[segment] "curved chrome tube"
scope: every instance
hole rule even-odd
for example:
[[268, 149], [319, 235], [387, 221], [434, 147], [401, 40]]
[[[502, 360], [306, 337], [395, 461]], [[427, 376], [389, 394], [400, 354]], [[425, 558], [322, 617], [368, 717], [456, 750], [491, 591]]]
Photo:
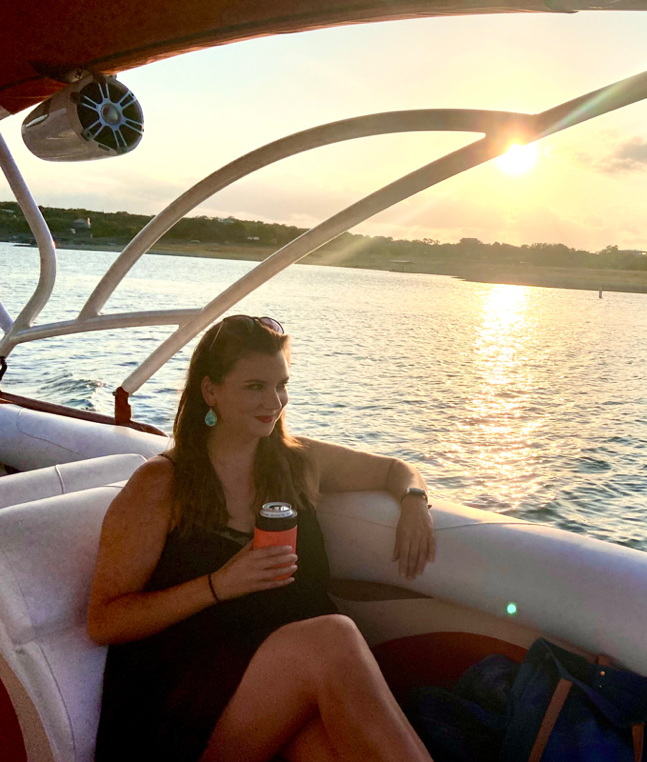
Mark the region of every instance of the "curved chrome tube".
[[521, 139], [532, 117], [516, 113], [469, 110], [421, 110], [393, 112], [363, 116], [331, 123], [300, 132], [275, 141], [245, 155], [209, 175], [175, 200], [136, 235], [97, 285], [79, 314], [80, 319], [97, 315], [119, 283], [139, 258], [175, 224], [194, 208], [219, 191], [253, 172], [291, 156], [320, 147], [363, 137], [402, 132], [425, 131], [456, 131], [485, 133], [518, 131]]
[[484, 138], [419, 169], [373, 193], [311, 229], [270, 256], [229, 287], [201, 310], [198, 316], [181, 327], [167, 339], [123, 382], [122, 387], [128, 394], [132, 394], [176, 353], [196, 335], [243, 298], [275, 275], [352, 227], [406, 198], [465, 170], [471, 168], [503, 153], [500, 140]]
[[48, 301], [53, 289], [56, 277], [56, 259], [54, 242], [50, 231], [23, 178], [4, 140], [0, 134], [0, 165], [19, 205], [23, 212], [35, 237], [40, 253], [40, 274], [38, 283], [32, 296], [13, 322], [6, 310], [2, 307], [2, 328], [7, 332], [0, 343], [0, 356], [7, 356], [16, 344], [15, 339], [16, 334], [30, 327]]
[[[178, 330], [158, 347], [125, 381], [122, 388], [129, 394], [135, 391], [192, 338], [249, 293], [279, 272], [352, 227], [406, 198], [450, 177], [502, 154], [511, 142], [528, 143], [647, 97], [647, 73], [641, 73], [536, 115], [504, 112], [464, 110], [429, 110], [394, 112], [359, 117], [325, 125], [294, 134], [251, 152], [213, 173], [183, 194], [153, 219], [127, 246], [91, 294], [76, 320], [32, 328], [31, 324], [51, 294], [55, 276], [55, 257], [51, 237], [36, 205], [25, 200], [24, 191], [30, 197], [3, 141], [0, 145], [2, 166], [22, 207], [24, 202], [29, 212], [25, 211], [41, 249], [41, 277], [35, 293], [13, 324], [5, 310], [2, 314], [2, 327], [11, 326], [0, 344], [0, 355], [6, 356], [16, 344], [46, 336], [146, 324], [178, 324]], [[224, 291], [201, 310], [179, 310], [99, 315], [100, 310], [134, 263], [182, 217], [213, 194], [252, 172], [289, 156], [318, 147], [364, 136], [411, 131], [464, 131], [485, 133], [486, 137], [427, 165], [371, 194], [313, 228], [272, 255]]]

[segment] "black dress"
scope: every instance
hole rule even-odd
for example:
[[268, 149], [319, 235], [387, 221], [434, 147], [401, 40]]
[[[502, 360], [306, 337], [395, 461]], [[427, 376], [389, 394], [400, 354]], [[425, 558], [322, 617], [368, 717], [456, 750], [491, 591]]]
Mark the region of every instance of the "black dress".
[[[294, 582], [283, 588], [253, 593], [212, 606], [148, 638], [109, 647], [104, 676], [102, 705], [95, 758], [96, 762], [144, 762], [148, 761], [193, 762], [199, 759], [218, 719], [237, 687], [252, 656], [264, 639], [278, 628], [291, 622], [337, 612], [326, 591], [329, 570], [323, 536], [313, 508], [299, 513], [297, 541], [298, 567]], [[209, 573], [219, 568], [250, 541], [251, 535], [226, 527], [222, 531], [181, 537], [175, 529], [169, 534], [163, 552], [147, 586], [148, 591], [165, 589]]]

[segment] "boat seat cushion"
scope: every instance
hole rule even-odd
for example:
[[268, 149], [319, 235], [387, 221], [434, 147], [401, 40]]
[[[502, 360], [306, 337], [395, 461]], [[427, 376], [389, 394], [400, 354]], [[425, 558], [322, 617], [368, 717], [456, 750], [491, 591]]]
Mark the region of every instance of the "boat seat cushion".
[[2, 477], [0, 481], [0, 509], [10, 506], [110, 484], [128, 479], [132, 474], [146, 459], [143, 455], [134, 453], [111, 455], [57, 465]]
[[172, 442], [168, 437], [136, 431], [125, 426], [114, 426], [22, 408], [11, 404], [0, 404], [0, 462], [22, 471], [26, 471], [108, 455], [124, 453], [139, 453], [149, 458], [168, 449]]
[[[6, 508], [0, 512], [0, 631], [0, 649], [3, 660], [18, 679], [38, 712], [56, 762], [92, 762], [100, 709], [101, 688], [106, 648], [96, 645], [87, 635], [86, 616], [101, 528], [105, 512], [120, 489], [116, 486], [107, 486], [57, 496]], [[29, 727], [22, 726], [29, 754]]]

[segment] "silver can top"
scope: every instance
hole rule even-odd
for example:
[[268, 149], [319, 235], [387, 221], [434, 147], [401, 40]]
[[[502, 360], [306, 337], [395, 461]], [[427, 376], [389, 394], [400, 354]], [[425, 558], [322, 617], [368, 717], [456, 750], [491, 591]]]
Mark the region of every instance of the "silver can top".
[[282, 518], [282, 519], [295, 517], [297, 513], [288, 502], [276, 502], [270, 502], [263, 505], [260, 512], [260, 515], [267, 518]]

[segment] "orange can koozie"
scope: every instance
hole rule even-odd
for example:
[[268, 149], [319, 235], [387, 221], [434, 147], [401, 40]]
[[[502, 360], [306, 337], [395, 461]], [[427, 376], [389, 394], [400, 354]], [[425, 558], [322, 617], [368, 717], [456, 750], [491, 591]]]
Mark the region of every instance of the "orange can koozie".
[[[264, 504], [256, 519], [253, 544], [254, 549], [262, 547], [275, 546], [291, 546], [292, 552], [296, 552], [297, 540], [297, 513], [290, 504], [283, 502], [272, 502]], [[287, 579], [290, 575], [276, 576], [276, 579]]]

